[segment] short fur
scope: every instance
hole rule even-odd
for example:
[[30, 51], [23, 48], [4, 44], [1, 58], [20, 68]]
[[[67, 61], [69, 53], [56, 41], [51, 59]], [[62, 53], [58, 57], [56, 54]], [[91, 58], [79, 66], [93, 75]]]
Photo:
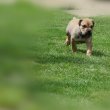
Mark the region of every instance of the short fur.
[[94, 21], [92, 19], [86, 18], [82, 19], [78, 19], [74, 17], [69, 23], [66, 29], [66, 34], [67, 36], [66, 41], [66, 45], [68, 45], [72, 44], [72, 51], [74, 52], [78, 51], [77, 50], [76, 44], [81, 43], [86, 43], [87, 47], [87, 54], [89, 57], [92, 53], [92, 32], [94, 25]]

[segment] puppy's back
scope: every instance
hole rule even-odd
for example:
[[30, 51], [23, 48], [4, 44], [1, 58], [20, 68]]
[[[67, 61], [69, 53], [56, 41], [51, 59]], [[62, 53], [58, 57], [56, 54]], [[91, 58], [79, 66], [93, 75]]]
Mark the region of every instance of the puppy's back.
[[78, 19], [75, 17], [73, 17], [73, 18], [69, 23], [67, 26], [66, 31], [67, 34], [68, 32], [71, 33], [71, 31], [79, 26], [79, 19]]

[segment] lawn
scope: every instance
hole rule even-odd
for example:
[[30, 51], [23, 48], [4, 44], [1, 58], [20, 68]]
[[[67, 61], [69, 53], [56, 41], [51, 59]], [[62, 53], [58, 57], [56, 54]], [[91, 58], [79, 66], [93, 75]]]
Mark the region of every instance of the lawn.
[[30, 4], [22, 4], [18, 3], [20, 4], [5, 6], [1, 5], [0, 8], [0, 109], [5, 108], [13, 110], [55, 110], [104, 110], [109, 110], [110, 108], [110, 53], [110, 17], [101, 16], [99, 17], [92, 17], [95, 21], [95, 25], [93, 37], [93, 56], [87, 57], [85, 53], [86, 49], [86, 44], [78, 45], [78, 51], [76, 54], [72, 54], [71, 47], [66, 47], [64, 43], [66, 38], [65, 29], [69, 21], [73, 16], [58, 10], [44, 10]]

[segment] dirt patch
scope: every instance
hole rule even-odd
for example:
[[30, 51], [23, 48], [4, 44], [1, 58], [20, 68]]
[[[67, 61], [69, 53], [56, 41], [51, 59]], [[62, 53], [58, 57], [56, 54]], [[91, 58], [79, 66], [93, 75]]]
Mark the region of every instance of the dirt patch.
[[105, 16], [110, 15], [110, 1], [107, 2], [106, 0], [106, 2], [102, 1], [86, 0], [77, 0], [76, 4], [78, 8], [79, 9], [73, 10], [66, 10], [68, 13], [73, 14], [80, 16], [101, 16], [99, 15], [103, 16], [101, 15], [107, 15]]
[[[33, 3], [37, 2], [36, 3], [40, 2], [38, 3], [45, 5], [43, 6], [56, 7], [63, 7], [67, 8], [66, 12], [67, 12], [74, 15], [74, 14], [80, 16], [93, 16], [106, 15], [110, 15], [110, 1], [106, 1], [94, 0], [43, 0], [41, 3], [41, 0], [32, 0], [35, 2]], [[75, 10], [73, 9], [76, 8]], [[69, 10], [72, 9], [74, 10]]]

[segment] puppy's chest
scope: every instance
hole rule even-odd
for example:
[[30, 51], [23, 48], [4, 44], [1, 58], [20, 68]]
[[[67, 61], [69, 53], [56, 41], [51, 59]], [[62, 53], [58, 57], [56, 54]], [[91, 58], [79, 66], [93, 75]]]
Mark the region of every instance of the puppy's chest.
[[86, 37], [82, 36], [80, 32], [76, 32], [75, 34], [74, 32], [74, 37], [75, 41], [83, 41], [81, 42], [86, 41]]

